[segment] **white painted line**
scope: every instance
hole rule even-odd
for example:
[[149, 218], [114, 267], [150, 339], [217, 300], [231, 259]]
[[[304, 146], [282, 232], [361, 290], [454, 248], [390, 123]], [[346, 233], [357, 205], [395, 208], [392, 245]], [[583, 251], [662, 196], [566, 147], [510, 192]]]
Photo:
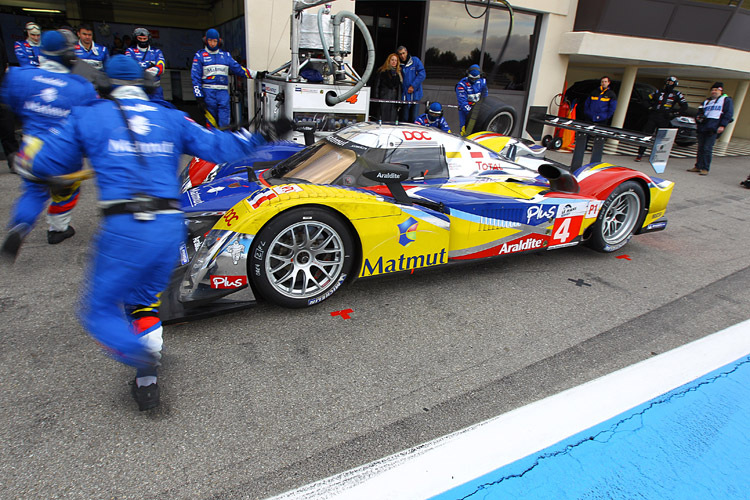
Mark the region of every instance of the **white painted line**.
[[404, 499], [412, 500], [428, 498], [465, 483], [538, 451], [633, 408], [750, 354], [750, 319], [724, 330], [597, 379], [416, 447], [277, 496], [273, 500], [325, 499], [354, 500], [373, 498]]

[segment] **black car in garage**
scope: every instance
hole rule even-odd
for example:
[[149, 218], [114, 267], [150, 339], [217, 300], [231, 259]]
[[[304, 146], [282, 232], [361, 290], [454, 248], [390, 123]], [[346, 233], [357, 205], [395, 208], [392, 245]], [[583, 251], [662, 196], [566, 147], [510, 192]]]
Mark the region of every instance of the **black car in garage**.
[[[635, 131], [641, 131], [645, 125], [648, 117], [649, 95], [658, 91], [656, 87], [647, 83], [635, 82], [623, 127], [625, 129]], [[675, 141], [678, 145], [689, 145], [697, 142], [695, 117], [698, 109], [689, 108], [682, 116], [677, 116], [671, 120], [672, 126], [678, 129]], [[571, 105], [580, 104], [577, 114], [581, 113], [584, 101], [601, 84], [599, 79], [577, 81], [567, 89], [564, 97], [569, 101]], [[610, 88], [619, 96], [621, 81], [615, 80], [610, 83]]]

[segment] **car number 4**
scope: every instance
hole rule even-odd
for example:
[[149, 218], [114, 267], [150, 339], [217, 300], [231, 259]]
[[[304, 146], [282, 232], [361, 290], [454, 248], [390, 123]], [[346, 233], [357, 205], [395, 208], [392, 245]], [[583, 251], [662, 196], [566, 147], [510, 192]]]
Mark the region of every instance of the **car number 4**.
[[551, 244], [556, 245], [568, 243], [572, 241], [579, 234], [582, 221], [582, 217], [567, 217], [562, 219], [558, 218], [555, 222], [553, 229], [552, 240]]

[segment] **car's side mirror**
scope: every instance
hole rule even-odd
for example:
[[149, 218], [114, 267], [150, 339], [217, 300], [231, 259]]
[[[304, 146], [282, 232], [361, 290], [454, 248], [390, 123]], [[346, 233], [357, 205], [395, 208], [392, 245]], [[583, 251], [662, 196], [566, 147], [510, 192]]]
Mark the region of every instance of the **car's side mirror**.
[[409, 178], [409, 167], [398, 164], [390, 164], [380, 163], [375, 169], [367, 171], [362, 174], [365, 178], [375, 182], [385, 184], [389, 189], [393, 197], [400, 203], [411, 205], [412, 203], [405, 191], [401, 183]]

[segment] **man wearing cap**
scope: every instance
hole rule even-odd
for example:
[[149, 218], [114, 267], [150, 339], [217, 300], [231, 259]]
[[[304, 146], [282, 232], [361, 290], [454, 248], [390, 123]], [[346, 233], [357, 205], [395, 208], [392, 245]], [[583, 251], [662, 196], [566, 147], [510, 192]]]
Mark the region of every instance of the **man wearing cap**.
[[26, 35], [26, 39], [15, 42], [14, 47], [14, 51], [17, 59], [20, 66], [40, 66], [39, 58], [40, 48], [41, 29], [35, 22], [28, 22], [25, 26], [24, 31]]
[[460, 80], [455, 88], [458, 104], [460, 127], [463, 133], [468, 116], [475, 103], [488, 95], [488, 89], [486, 79], [482, 77], [480, 68], [477, 64], [473, 64], [468, 69], [465, 77]]
[[[658, 128], [669, 128], [671, 120], [674, 116], [684, 113], [688, 107], [687, 101], [681, 92], [676, 89], [679, 82], [676, 77], [670, 76], [665, 81], [663, 89], [649, 95], [649, 112], [647, 121], [643, 129], [643, 133], [651, 134]], [[641, 146], [634, 161], [640, 162], [647, 147]]]
[[[23, 125], [24, 140], [28, 137], [35, 137], [62, 126], [73, 108], [96, 98], [96, 94], [92, 85], [80, 76], [71, 74], [70, 69], [75, 58], [72, 42], [60, 31], [47, 31], [41, 38], [41, 65], [37, 67], [29, 66], [10, 69], [0, 90], [0, 100], [7, 104], [20, 119]], [[14, 259], [21, 241], [29, 232], [51, 196], [52, 200], [48, 210], [47, 220], [49, 225], [47, 236], [48, 243], [57, 244], [74, 235], [75, 231], [70, 225], [71, 211], [78, 201], [80, 183], [69, 186], [65, 189], [50, 190], [46, 185], [33, 183], [25, 180], [21, 185], [21, 194], [14, 205], [9, 223], [10, 240], [19, 242], [7, 246], [8, 240], [1, 246], [4, 257]], [[73, 167], [81, 168], [80, 162]]]
[[151, 97], [160, 100], [164, 100], [163, 91], [160, 84], [160, 80], [165, 68], [165, 59], [160, 49], [151, 47], [152, 36], [146, 28], [136, 28], [133, 33], [133, 36], [136, 41], [136, 46], [127, 48], [125, 54], [135, 60], [145, 71], [153, 76], [156, 89], [152, 92]]
[[181, 154], [190, 154], [217, 163], [251, 154], [260, 145], [265, 144], [270, 135], [213, 131], [201, 127], [182, 112], [150, 100], [143, 88], [143, 70], [134, 59], [117, 54], [108, 61], [105, 70], [112, 83], [113, 89], [108, 99], [97, 99], [74, 109], [64, 126], [56, 134], [48, 134], [25, 142], [19, 174], [43, 179], [70, 173], [85, 155], [90, 160], [98, 187], [102, 217], [101, 227], [94, 240], [89, 276], [85, 282], [79, 314], [82, 325], [113, 359], [137, 368], [131, 392], [141, 411], [157, 407], [160, 399], [156, 370], [161, 357], [162, 328], [158, 313], [160, 293], [167, 287], [172, 272], [179, 258], [179, 248], [186, 235], [179, 200], [180, 192], [179, 175]]
[[698, 142], [697, 151], [697, 161], [694, 167], [687, 170], [691, 172], [697, 172], [701, 175], [708, 175], [711, 163], [713, 148], [718, 136], [724, 132], [726, 126], [733, 121], [733, 100], [723, 92], [723, 82], [715, 82], [710, 89], [710, 97], [705, 100], [699, 109], [699, 113], [696, 118]]
[[451, 132], [449, 125], [443, 116], [443, 112], [442, 105], [438, 102], [432, 102], [429, 106], [427, 112], [417, 117], [415, 121], [416, 124], [425, 126], [438, 128], [449, 133]]
[[422, 98], [423, 94], [422, 84], [426, 77], [426, 72], [422, 61], [417, 57], [410, 54], [405, 46], [399, 46], [396, 52], [400, 60], [401, 71], [403, 79], [402, 86], [402, 101], [413, 102], [413, 104], [405, 104], [401, 106], [399, 119], [403, 122], [415, 123], [419, 110], [419, 102]]
[[250, 79], [256, 78], [258, 72], [245, 68], [235, 61], [228, 52], [221, 50], [222, 41], [217, 30], [209, 29], [206, 33], [204, 39], [205, 46], [194, 55], [191, 71], [191, 78], [195, 96], [202, 113], [206, 114], [207, 124], [214, 126], [221, 127], [229, 125], [231, 119], [229, 90], [229, 73]]
[[89, 24], [84, 23], [79, 26], [77, 33], [79, 41], [75, 48], [76, 56], [81, 60], [91, 65], [98, 70], [102, 70], [109, 56], [108, 49], [104, 46], [98, 44], [93, 41], [93, 27]]

